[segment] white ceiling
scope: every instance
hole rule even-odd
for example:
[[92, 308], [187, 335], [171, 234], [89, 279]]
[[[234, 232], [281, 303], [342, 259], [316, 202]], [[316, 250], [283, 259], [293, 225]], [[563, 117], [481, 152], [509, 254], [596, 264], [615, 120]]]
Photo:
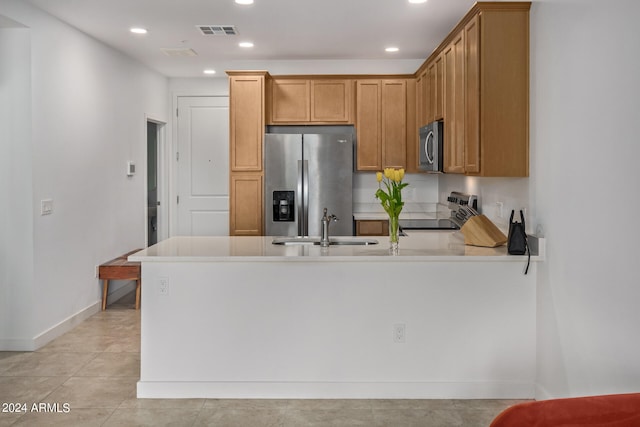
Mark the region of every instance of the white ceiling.
[[[255, 0], [254, 5], [244, 6], [235, 4], [233, 0], [28, 0], [33, 4], [86, 33], [169, 77], [202, 77], [204, 68], [214, 68], [221, 77], [226, 69], [270, 69], [270, 65], [279, 61], [322, 60], [369, 60], [384, 61], [389, 59], [424, 60], [474, 4], [475, 0], [429, 0], [423, 4], [411, 4], [406, 0]], [[210, 24], [235, 25], [239, 34], [235, 36], [203, 36], [195, 26]], [[190, 48], [198, 52], [196, 57], [168, 57], [160, 48]], [[129, 27], [140, 26], [149, 30], [145, 36], [130, 34]], [[249, 49], [238, 48], [238, 42], [249, 40], [256, 45]], [[396, 45], [400, 50], [395, 53], [385, 53], [384, 48]]]

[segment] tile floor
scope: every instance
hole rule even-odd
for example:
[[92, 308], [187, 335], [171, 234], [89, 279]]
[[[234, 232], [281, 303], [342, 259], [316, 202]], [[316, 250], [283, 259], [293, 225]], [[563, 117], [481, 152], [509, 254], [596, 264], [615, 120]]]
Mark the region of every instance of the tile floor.
[[[240, 426], [244, 427], [263, 426], [453, 426], [486, 427], [497, 414], [507, 407], [518, 402], [513, 400], [302, 400], [136, 399], [136, 385], [140, 370], [140, 312], [134, 309], [134, 296], [130, 294], [88, 319], [68, 333], [58, 338], [36, 352], [0, 352], [0, 426]], [[27, 413], [12, 412], [8, 404], [27, 404]], [[32, 404], [42, 402], [50, 404], [49, 411], [32, 411]]]

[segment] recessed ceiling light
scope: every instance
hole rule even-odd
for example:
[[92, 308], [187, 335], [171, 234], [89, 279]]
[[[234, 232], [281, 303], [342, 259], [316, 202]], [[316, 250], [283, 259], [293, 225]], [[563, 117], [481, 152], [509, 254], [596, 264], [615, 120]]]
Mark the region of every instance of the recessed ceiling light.
[[388, 47], [384, 50], [387, 52], [398, 52], [399, 50], [399, 48], [395, 47]]
[[130, 32], [136, 34], [147, 34], [147, 30], [143, 28], [138, 27], [134, 27], [130, 29]]
[[255, 45], [251, 42], [241, 42], [240, 41], [239, 46], [245, 48], [250, 48], [254, 46]]
[[235, 0], [236, 5], [237, 4], [244, 5], [249, 5], [254, 3], [254, 0]]
[[203, 73], [208, 75], [212, 75], [216, 73], [216, 71], [212, 69], [205, 69], [203, 72]]
[[411, 3], [416, 4], [422, 3], [426, 3], [428, 1], [426, 0], [408, 0], [410, 4]]

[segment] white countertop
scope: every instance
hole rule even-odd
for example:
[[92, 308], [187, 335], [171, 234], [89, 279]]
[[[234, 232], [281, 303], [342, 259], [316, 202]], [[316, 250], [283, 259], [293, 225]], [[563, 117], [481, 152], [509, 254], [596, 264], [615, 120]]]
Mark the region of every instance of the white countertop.
[[[394, 256], [389, 255], [388, 236], [371, 237], [380, 243], [373, 245], [344, 245], [322, 248], [318, 245], [273, 245], [271, 236], [249, 237], [233, 237], [229, 236], [209, 237], [172, 237], [130, 256], [129, 261], [152, 262], [279, 262], [283, 261], [316, 262], [339, 261], [362, 262], [399, 262], [486, 261], [515, 261], [522, 262], [527, 256], [508, 256], [506, 246], [495, 248], [474, 247], [465, 245], [463, 235], [458, 231], [411, 231], [408, 236], [400, 236], [399, 254]], [[531, 256], [531, 261], [541, 261], [544, 257], [544, 239], [540, 239], [540, 255]]]

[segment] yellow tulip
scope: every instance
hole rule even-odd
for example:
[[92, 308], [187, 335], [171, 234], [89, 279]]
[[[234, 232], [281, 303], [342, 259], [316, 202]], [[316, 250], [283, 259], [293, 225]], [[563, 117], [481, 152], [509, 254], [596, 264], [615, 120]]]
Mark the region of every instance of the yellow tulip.
[[390, 179], [392, 179], [393, 173], [393, 168], [385, 168], [384, 171], [384, 176]]
[[404, 168], [400, 168], [402, 169], [399, 169], [400, 177], [400, 181], [404, 178], [405, 172]]
[[397, 183], [401, 181], [400, 171], [395, 169], [393, 171], [393, 180]]
[[381, 182], [382, 180], [382, 172], [377, 172], [376, 174], [376, 178], [378, 182]]

